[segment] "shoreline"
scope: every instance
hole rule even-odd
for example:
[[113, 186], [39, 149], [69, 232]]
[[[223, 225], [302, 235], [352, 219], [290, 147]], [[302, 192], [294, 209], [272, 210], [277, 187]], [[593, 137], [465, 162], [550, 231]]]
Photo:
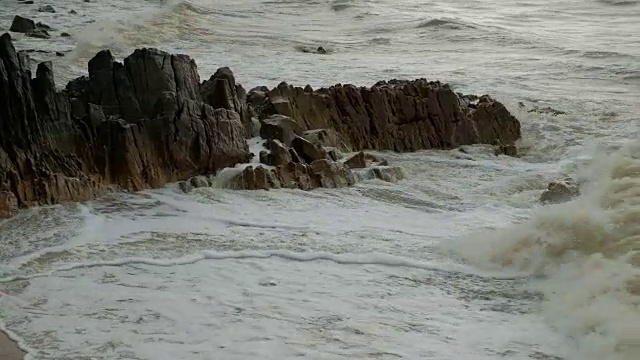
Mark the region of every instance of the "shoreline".
[[26, 354], [18, 345], [15, 341], [14, 341], [6, 334], [4, 330], [0, 329], [0, 359], [5, 360], [23, 360]]

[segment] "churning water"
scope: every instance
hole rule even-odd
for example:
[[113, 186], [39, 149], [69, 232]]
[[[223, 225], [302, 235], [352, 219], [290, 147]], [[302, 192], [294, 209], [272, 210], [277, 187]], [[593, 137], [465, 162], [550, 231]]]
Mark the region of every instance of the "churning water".
[[[7, 30], [14, 14], [26, 15], [73, 35], [43, 40], [14, 35], [18, 49], [34, 49], [33, 58], [54, 61], [58, 85], [86, 72], [86, 63], [99, 49], [108, 48], [120, 59], [137, 47], [150, 46], [193, 56], [204, 79], [221, 66], [230, 66], [245, 88], [287, 82], [298, 85], [325, 86], [340, 82], [367, 86], [384, 79], [425, 77], [449, 82], [460, 92], [493, 94], [523, 122], [522, 158], [496, 157], [487, 146], [466, 146], [465, 151], [426, 151], [408, 154], [380, 154], [403, 169], [408, 179], [396, 184], [368, 180], [348, 189], [303, 191], [286, 190], [242, 192], [210, 187], [182, 195], [174, 186], [136, 194], [115, 194], [91, 202], [27, 210], [0, 225], [0, 318], [3, 328], [16, 337], [32, 359], [349, 359], [517, 359], [636, 360], [640, 358], [640, 153], [638, 114], [640, 110], [640, 2], [631, 0], [479, 0], [475, 1], [361, 0], [278, 0], [106, 1], [55, 1], [56, 13], [39, 13], [35, 6], [3, 1], [0, 25]], [[584, 183], [581, 197], [569, 203], [542, 207], [536, 200], [548, 181], [570, 175]], [[526, 112], [534, 106], [561, 109], [562, 115]], [[328, 54], [304, 52], [322, 45]]]

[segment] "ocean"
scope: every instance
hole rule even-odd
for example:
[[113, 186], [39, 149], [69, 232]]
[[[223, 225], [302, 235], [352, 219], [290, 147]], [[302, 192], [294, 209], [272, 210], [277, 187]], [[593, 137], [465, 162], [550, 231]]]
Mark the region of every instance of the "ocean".
[[[0, 28], [7, 30], [16, 13], [53, 26], [51, 40], [12, 34], [18, 50], [29, 50], [35, 61], [52, 60], [58, 86], [87, 73], [87, 61], [100, 49], [110, 49], [120, 61], [138, 47], [152, 47], [193, 57], [203, 80], [227, 65], [246, 89], [261, 85], [272, 87], [281, 82], [315, 88], [339, 83], [371, 86], [379, 80], [425, 78], [449, 83], [457, 92], [492, 95], [522, 122], [521, 157], [495, 156], [490, 145], [399, 154], [386, 151], [378, 154], [402, 169], [407, 179], [393, 184], [370, 179], [344, 189], [237, 191], [218, 186], [182, 193], [175, 184], [134, 194], [114, 193], [90, 202], [31, 208], [0, 224], [0, 326], [28, 352], [27, 359], [453, 359], [640, 360], [640, 45], [640, 0], [448, 0], [278, 0], [55, 1], [55, 13], [39, 12], [40, 0], [32, 5], [6, 0], [0, 4]], [[549, 182], [569, 176], [582, 184], [581, 196], [567, 203], [543, 206], [537, 200]], [[551, 107], [562, 113], [528, 110]], [[327, 54], [308, 52], [322, 45]]]

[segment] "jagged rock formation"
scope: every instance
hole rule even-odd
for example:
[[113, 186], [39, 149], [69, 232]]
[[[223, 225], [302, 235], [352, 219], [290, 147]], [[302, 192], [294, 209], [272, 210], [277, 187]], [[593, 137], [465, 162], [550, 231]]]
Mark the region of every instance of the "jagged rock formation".
[[[242, 119], [235, 108], [215, 108], [204, 103], [195, 62], [185, 55], [173, 55], [153, 49], [138, 49], [121, 63], [116, 62], [109, 51], [101, 51], [89, 63], [89, 74], [70, 82], [62, 92], [56, 90], [51, 62], [38, 64], [35, 78], [32, 78], [30, 61], [26, 54], [16, 52], [9, 35], [4, 33], [0, 39], [0, 165], [0, 216], [12, 213], [14, 205], [23, 206], [90, 199], [101, 193], [110, 185], [132, 191], [159, 186], [199, 174], [215, 173], [219, 169], [247, 161], [249, 156]], [[209, 99], [217, 92], [204, 88]], [[230, 85], [233, 79], [224, 79]], [[232, 92], [223, 96], [233, 96]]]
[[[242, 189], [341, 187], [354, 184], [356, 177], [397, 181], [403, 178], [402, 171], [367, 153], [359, 153], [345, 162], [342, 154], [368, 149], [377, 150], [412, 151], [433, 148], [450, 148], [466, 144], [499, 142], [507, 147], [520, 137], [520, 124], [503, 105], [487, 96], [477, 97], [456, 94], [445, 84], [423, 80], [381, 82], [370, 88], [338, 85], [326, 89], [296, 88], [283, 83], [273, 89], [258, 87], [246, 93], [229, 68], [221, 68], [209, 79], [200, 84], [195, 62], [185, 55], [173, 55], [154, 49], [138, 49], [121, 63], [116, 62], [109, 51], [101, 51], [88, 62], [88, 75], [71, 81], [62, 92], [55, 88], [52, 63], [40, 63], [33, 79], [30, 61], [26, 53], [17, 53], [8, 34], [0, 36], [0, 217], [11, 216], [19, 207], [91, 199], [111, 187], [134, 191], [187, 179], [179, 184], [186, 191], [193, 187], [211, 186], [214, 181], [208, 175], [251, 159], [246, 139], [258, 131], [267, 142], [258, 159], [264, 164], [246, 167], [236, 176], [233, 186]], [[254, 128], [253, 115], [260, 119], [260, 129]]]
[[498, 141], [503, 144], [511, 144], [520, 137], [520, 125], [517, 119], [511, 115], [503, 105], [486, 95], [478, 98], [455, 93], [448, 85], [419, 79], [412, 81], [400, 81], [380, 82], [369, 88], [350, 85], [338, 85], [314, 91], [308, 86], [303, 89], [282, 83], [268, 92], [259, 109], [259, 117], [264, 120], [275, 114], [284, 115], [296, 120], [304, 130], [333, 129], [342, 136], [344, 143], [354, 150], [371, 149], [403, 152], [434, 148], [451, 148], [462, 145], [481, 143], [489, 144]]

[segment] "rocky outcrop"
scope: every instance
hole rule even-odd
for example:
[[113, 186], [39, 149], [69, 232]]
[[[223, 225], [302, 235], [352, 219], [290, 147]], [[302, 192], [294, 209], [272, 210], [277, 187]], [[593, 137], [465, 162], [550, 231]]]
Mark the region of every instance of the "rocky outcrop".
[[552, 204], [566, 202], [580, 195], [580, 191], [579, 184], [575, 183], [572, 178], [565, 178], [564, 180], [558, 181], [554, 181], [550, 183], [545, 191], [541, 194], [540, 199], [541, 204]]
[[246, 92], [240, 84], [236, 84], [234, 75], [228, 67], [224, 67], [217, 70], [215, 74], [208, 80], [203, 82], [201, 89], [204, 102], [210, 105], [214, 108], [223, 108], [232, 110], [239, 114], [242, 123], [244, 127], [245, 137], [250, 138], [253, 132], [253, 125], [246, 101]]
[[260, 165], [256, 167], [250, 166], [245, 168], [232, 182], [234, 188], [253, 190], [279, 188], [295, 188], [303, 190], [310, 190], [321, 187], [326, 188], [340, 188], [350, 186], [355, 184], [355, 179], [353, 174], [347, 166], [339, 162], [332, 161], [325, 159], [321, 159], [308, 164], [291, 162], [269, 169], [264, 166]]
[[451, 148], [462, 145], [499, 142], [506, 145], [511, 144], [520, 138], [520, 124], [502, 104], [485, 95], [480, 97], [465, 96], [452, 91], [448, 85], [421, 79], [412, 81], [400, 81], [380, 82], [369, 88], [350, 85], [338, 85], [313, 91], [310, 87], [300, 88], [283, 83], [269, 91], [259, 114], [260, 118], [265, 119], [275, 114], [284, 115], [296, 120], [304, 130], [333, 129], [342, 136], [346, 146], [354, 150], [371, 149], [403, 152], [435, 148]]
[[121, 63], [115, 61], [110, 52], [101, 50], [89, 63], [89, 74], [70, 82], [62, 92], [55, 88], [52, 64], [48, 62], [40, 63], [33, 79], [29, 57], [25, 54], [16, 52], [9, 34], [0, 36], [0, 98], [4, 99], [0, 111], [0, 216], [11, 212], [15, 205], [24, 206], [90, 199], [112, 186], [132, 191], [158, 186], [200, 174], [207, 174], [248, 160], [249, 152], [241, 116], [227, 103], [216, 109], [203, 101], [195, 62], [185, 55], [173, 55], [154, 49], [138, 49]]
[[[371, 149], [405, 151], [433, 148], [447, 148], [465, 144], [498, 142], [510, 146], [520, 135], [520, 124], [503, 106], [487, 96], [473, 97], [454, 93], [447, 85], [426, 80], [381, 82], [370, 88], [340, 85], [314, 91], [311, 87], [295, 88], [284, 83], [271, 90], [260, 86], [246, 93], [229, 68], [221, 68], [208, 80], [200, 82], [195, 62], [185, 55], [173, 55], [154, 49], [138, 49], [121, 63], [116, 62], [109, 51], [101, 51], [88, 62], [88, 75], [71, 81], [62, 91], [56, 89], [51, 62], [39, 63], [34, 78], [28, 54], [16, 52], [9, 34], [0, 37], [0, 157], [0, 217], [11, 216], [19, 207], [90, 199], [113, 187], [130, 191], [136, 191], [178, 181], [185, 192], [194, 187], [212, 186], [214, 182], [208, 175], [251, 159], [246, 139], [258, 131], [267, 142], [258, 157], [262, 163], [243, 168], [232, 182], [237, 189], [344, 187], [355, 183], [354, 167], [359, 177], [397, 181], [403, 178], [401, 170], [368, 153], [359, 153], [344, 163], [344, 153]], [[35, 29], [46, 26], [21, 18], [22, 25]], [[254, 122], [252, 114], [259, 116], [259, 123]]]
[[30, 19], [17, 15], [14, 18], [10, 27], [10, 31], [14, 32], [23, 33], [31, 37], [42, 38], [50, 38], [48, 31], [52, 29], [47, 25], [39, 22], [37, 23]]

